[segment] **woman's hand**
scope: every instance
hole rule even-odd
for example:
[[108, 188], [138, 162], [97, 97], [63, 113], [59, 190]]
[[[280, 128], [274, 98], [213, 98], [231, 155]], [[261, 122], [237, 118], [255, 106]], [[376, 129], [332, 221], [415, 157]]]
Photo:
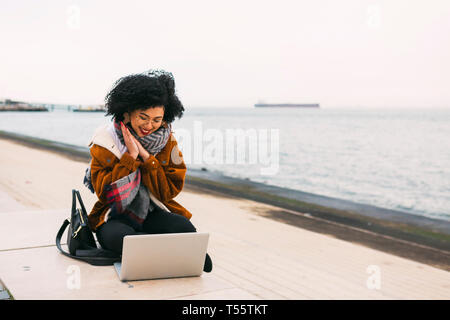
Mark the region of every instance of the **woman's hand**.
[[136, 145], [137, 145], [139, 152], [139, 156], [141, 156], [142, 160], [145, 162], [150, 156], [149, 152], [144, 148], [136, 138], [132, 135], [131, 136], [131, 137]]
[[126, 147], [127, 147], [128, 151], [133, 158], [136, 159], [139, 154], [139, 150], [137, 145], [136, 143], [137, 141], [125, 126], [122, 121], [121, 123], [121, 127], [122, 133]]

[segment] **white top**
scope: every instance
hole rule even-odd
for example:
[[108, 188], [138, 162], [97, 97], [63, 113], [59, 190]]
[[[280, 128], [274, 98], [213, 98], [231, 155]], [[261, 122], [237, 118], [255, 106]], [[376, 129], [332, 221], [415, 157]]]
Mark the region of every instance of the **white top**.
[[123, 144], [121, 142], [119, 138], [115, 129], [114, 124], [112, 121], [107, 128], [107, 130], [110, 134], [119, 150], [122, 156], [127, 150], [127, 147]]

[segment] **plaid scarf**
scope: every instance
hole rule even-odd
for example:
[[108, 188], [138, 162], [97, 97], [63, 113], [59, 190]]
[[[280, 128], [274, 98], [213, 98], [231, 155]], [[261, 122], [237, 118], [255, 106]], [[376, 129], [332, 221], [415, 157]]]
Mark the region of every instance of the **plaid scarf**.
[[[123, 218], [129, 221], [137, 231], [142, 231], [142, 224], [148, 213], [152, 211], [155, 206], [152, 202], [149, 196], [149, 191], [142, 182], [140, 168], [126, 176], [105, 186], [106, 197], [111, 210], [109, 215], [109, 219], [119, 218]], [[128, 123], [129, 130], [147, 151], [154, 156], [164, 148], [168, 141], [172, 128], [171, 124], [162, 125], [158, 130], [142, 138], [138, 136]], [[86, 170], [84, 179], [84, 183], [94, 194], [94, 190], [91, 180], [90, 163]], [[114, 121], [114, 129], [122, 144], [125, 144], [119, 122]]]
[[105, 186], [105, 189], [107, 201], [111, 209], [108, 219], [118, 219], [122, 218], [128, 221], [136, 231], [142, 231], [142, 225], [148, 213], [152, 211], [155, 207], [150, 198], [146, 187], [142, 182], [140, 169], [138, 169], [129, 175], [122, 178], [110, 184]]

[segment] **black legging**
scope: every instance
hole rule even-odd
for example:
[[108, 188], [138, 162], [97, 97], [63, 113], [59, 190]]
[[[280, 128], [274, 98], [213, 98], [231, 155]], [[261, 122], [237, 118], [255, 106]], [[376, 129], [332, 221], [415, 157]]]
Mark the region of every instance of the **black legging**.
[[[115, 252], [121, 255], [123, 246], [123, 238], [128, 235], [150, 234], [175, 233], [196, 232], [195, 226], [184, 216], [166, 211], [156, 206], [156, 208], [148, 214], [143, 224], [143, 232], [136, 231], [126, 219], [115, 219], [109, 220], [98, 228], [96, 232], [97, 239], [102, 247]], [[205, 259], [204, 271], [210, 272], [212, 265], [211, 260], [207, 252]]]

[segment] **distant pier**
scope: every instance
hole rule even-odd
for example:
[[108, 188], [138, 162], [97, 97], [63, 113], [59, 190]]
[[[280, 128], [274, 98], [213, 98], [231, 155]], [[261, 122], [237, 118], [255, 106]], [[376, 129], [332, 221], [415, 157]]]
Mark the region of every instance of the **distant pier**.
[[106, 112], [107, 110], [103, 104], [79, 105], [55, 104], [44, 103], [40, 102], [34, 103], [21, 101], [17, 101], [9, 99], [0, 100], [0, 112], [3, 111], [45, 111], [66, 110], [69, 112]]

